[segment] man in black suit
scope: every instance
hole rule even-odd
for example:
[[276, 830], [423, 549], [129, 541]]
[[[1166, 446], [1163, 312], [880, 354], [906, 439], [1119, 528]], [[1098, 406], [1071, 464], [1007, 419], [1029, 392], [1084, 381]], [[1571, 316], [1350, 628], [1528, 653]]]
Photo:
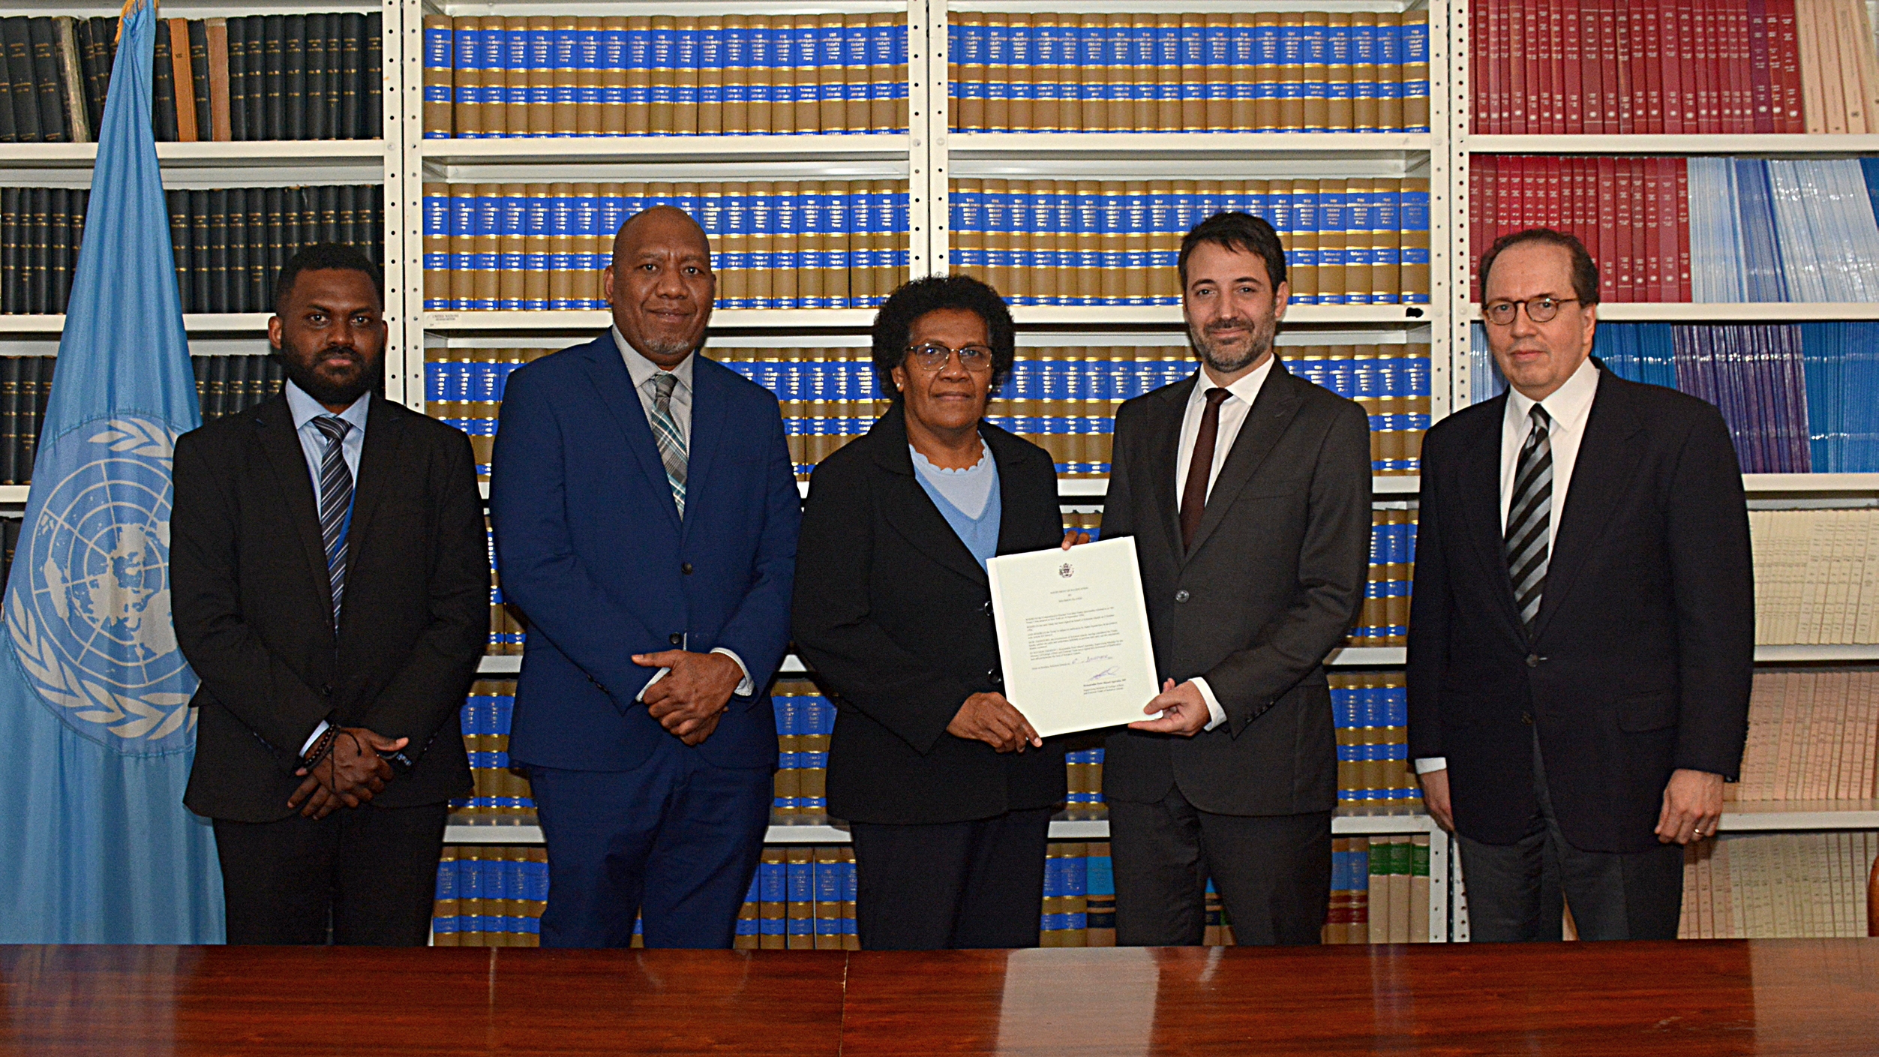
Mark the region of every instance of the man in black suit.
[[322, 245], [302, 250], [280, 273], [269, 339], [289, 379], [281, 396], [182, 436], [175, 451], [172, 561], [176, 636], [200, 680], [197, 751], [184, 803], [214, 820], [231, 943], [312, 944], [332, 937], [341, 944], [423, 945], [449, 799], [471, 789], [466, 757], [455, 719], [477, 666], [487, 628], [488, 571], [485, 534], [469, 442], [462, 433], [377, 396], [387, 332], [379, 272], [350, 246]]
[[1535, 228], [1500, 239], [1480, 261], [1489, 348], [1511, 387], [1508, 394], [1450, 415], [1428, 433], [1422, 452], [1419, 540], [1408, 651], [1409, 739], [1430, 812], [1459, 835], [1473, 940], [1560, 939], [1564, 895], [1582, 939], [1675, 939], [1679, 923], [1684, 843], [1715, 834], [1725, 780], [1735, 778], [1744, 744], [1753, 659], [1753, 586], [1744, 491], [1728, 429], [1717, 408], [1688, 395], [1615, 378], [1592, 358], [1599, 284], [1595, 266], [1576, 237]]
[[1283, 248], [1266, 221], [1229, 212], [1211, 217], [1186, 234], [1179, 258], [1188, 335], [1202, 362], [1196, 376], [1125, 403], [1117, 414], [1112, 472], [1103, 521], [1103, 537], [1135, 536], [1162, 690], [1146, 710], [1164, 715], [1108, 737], [1104, 770], [1115, 872], [1118, 942], [1127, 945], [1197, 944], [1204, 935], [1204, 885], [1211, 874], [1241, 944], [1316, 944], [1328, 902], [1336, 779], [1334, 728], [1324, 658], [1343, 638], [1363, 600], [1370, 537], [1371, 475], [1367, 416], [1358, 405], [1288, 373], [1271, 349], [1289, 295]]

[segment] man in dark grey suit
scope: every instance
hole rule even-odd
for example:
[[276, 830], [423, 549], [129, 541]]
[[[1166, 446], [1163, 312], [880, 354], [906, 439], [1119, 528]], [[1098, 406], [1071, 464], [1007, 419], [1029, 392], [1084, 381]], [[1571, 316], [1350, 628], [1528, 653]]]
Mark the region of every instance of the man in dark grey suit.
[[1289, 374], [1271, 350], [1288, 295], [1283, 247], [1265, 220], [1227, 212], [1204, 221], [1186, 235], [1179, 256], [1188, 334], [1202, 364], [1194, 377], [1126, 402], [1117, 414], [1112, 472], [1103, 524], [1103, 537], [1135, 536], [1163, 692], [1146, 709], [1163, 715], [1109, 736], [1103, 790], [1110, 805], [1119, 944], [1197, 944], [1204, 934], [1204, 884], [1212, 876], [1240, 944], [1316, 944], [1328, 901], [1336, 769], [1333, 719], [1323, 658], [1344, 636], [1363, 599], [1371, 522], [1368, 420], [1360, 406]]

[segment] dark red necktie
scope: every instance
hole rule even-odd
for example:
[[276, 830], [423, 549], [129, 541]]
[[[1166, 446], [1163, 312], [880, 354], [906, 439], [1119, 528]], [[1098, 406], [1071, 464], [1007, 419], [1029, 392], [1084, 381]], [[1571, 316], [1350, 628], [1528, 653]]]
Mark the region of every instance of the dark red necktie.
[[1206, 405], [1195, 442], [1183, 491], [1179, 513], [1184, 550], [1191, 549], [1192, 543], [1203, 516], [1219, 427], [1220, 406], [1230, 394], [1226, 388], [1214, 387], [1205, 392]]

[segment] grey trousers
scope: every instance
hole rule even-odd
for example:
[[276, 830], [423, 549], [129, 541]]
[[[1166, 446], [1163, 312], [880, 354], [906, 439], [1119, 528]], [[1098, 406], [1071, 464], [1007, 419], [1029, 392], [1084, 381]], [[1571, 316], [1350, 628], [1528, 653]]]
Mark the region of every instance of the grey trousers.
[[1562, 939], [1562, 909], [1568, 903], [1581, 940], [1676, 939], [1680, 919], [1684, 851], [1674, 843], [1635, 853], [1588, 852], [1574, 847], [1563, 837], [1554, 814], [1536, 734], [1533, 752], [1537, 811], [1526, 837], [1511, 845], [1488, 845], [1458, 834], [1471, 939], [1476, 942], [1526, 942]]

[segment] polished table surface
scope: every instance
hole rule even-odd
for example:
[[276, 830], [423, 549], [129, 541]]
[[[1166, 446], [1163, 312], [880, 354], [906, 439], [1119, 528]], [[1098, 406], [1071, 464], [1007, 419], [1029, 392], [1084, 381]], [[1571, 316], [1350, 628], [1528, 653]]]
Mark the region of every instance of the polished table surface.
[[896, 953], [301, 949], [120, 947], [0, 947], [0, 1053], [141, 1054], [536, 1054], [662, 1053], [887, 1054], [1627, 1054], [1879, 1054], [1879, 940], [1784, 941], [1247, 949], [1105, 949]]

